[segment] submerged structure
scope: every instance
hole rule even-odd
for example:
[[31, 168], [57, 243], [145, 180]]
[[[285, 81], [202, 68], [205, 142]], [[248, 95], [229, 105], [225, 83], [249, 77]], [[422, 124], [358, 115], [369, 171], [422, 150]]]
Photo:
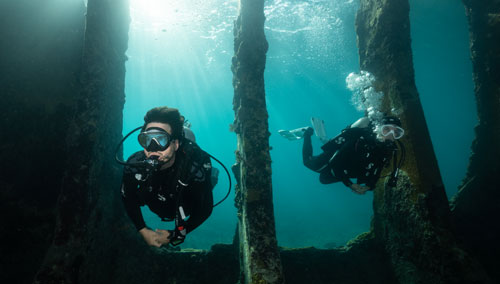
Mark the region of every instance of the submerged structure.
[[[362, 0], [355, 20], [361, 69], [374, 74], [376, 90], [385, 92], [384, 110], [402, 109], [401, 119], [409, 131], [403, 142], [407, 145], [408, 157], [396, 186], [388, 186], [382, 178], [375, 189], [374, 216], [371, 230], [340, 248], [324, 250], [309, 248], [298, 249], [280, 248], [276, 240], [272, 198], [271, 162], [263, 76], [268, 46], [264, 33], [264, 0], [240, 0], [239, 15], [234, 27], [235, 43], [232, 69], [233, 75], [235, 121], [233, 127], [238, 143], [233, 171], [237, 180], [236, 199], [239, 225], [232, 245], [215, 244], [210, 250], [171, 250], [150, 248], [139, 237], [127, 219], [118, 194], [121, 172], [111, 155], [122, 136], [125, 67], [129, 22], [128, 1], [89, 0], [86, 8], [82, 2], [67, 15], [72, 19], [60, 38], [49, 43], [47, 56], [35, 59], [42, 67], [37, 67], [29, 55], [33, 51], [16, 48], [26, 34], [31, 34], [14, 14], [36, 19], [37, 6], [29, 1], [11, 0], [5, 19], [0, 31], [5, 47], [0, 58], [1, 129], [5, 136], [1, 143], [2, 170], [0, 175], [2, 219], [2, 258], [0, 279], [7, 283], [282, 283], [448, 283], [495, 283], [500, 281], [497, 270], [500, 250], [497, 218], [500, 201], [499, 187], [494, 179], [500, 172], [500, 94], [499, 79], [500, 0], [464, 1], [470, 25], [471, 47], [479, 120], [468, 171], [460, 191], [448, 204], [414, 80], [409, 24], [409, 5], [407, 0]], [[20, 65], [26, 67], [24, 73], [17, 70]], [[62, 1], [52, 0], [50, 4], [57, 5]]]

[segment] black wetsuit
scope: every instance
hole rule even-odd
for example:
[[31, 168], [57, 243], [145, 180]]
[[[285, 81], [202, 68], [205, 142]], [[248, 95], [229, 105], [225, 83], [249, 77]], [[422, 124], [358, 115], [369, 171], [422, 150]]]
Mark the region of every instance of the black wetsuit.
[[[213, 203], [211, 176], [211, 164], [209, 156], [198, 148], [193, 142], [185, 141], [177, 151], [175, 161], [171, 167], [148, 174], [143, 168], [128, 166], [124, 167], [123, 181], [121, 191], [124, 204], [127, 213], [138, 230], [146, 227], [140, 208], [141, 206], [146, 205], [163, 220], [169, 221], [174, 219], [179, 206], [183, 206], [183, 211], [188, 218], [184, 225], [188, 233], [195, 229], [211, 215]], [[130, 156], [127, 162], [132, 163], [143, 162], [146, 158], [144, 152], [140, 151]], [[181, 190], [176, 190], [178, 177], [188, 186], [180, 186]], [[190, 169], [183, 172], [181, 168]]]
[[340, 181], [349, 187], [354, 183], [349, 178], [357, 178], [357, 183], [366, 185], [372, 190], [380, 176], [382, 170], [389, 162], [393, 154], [397, 149], [396, 145], [393, 141], [381, 142], [376, 139], [371, 127], [357, 128], [359, 127], [348, 127], [340, 134], [322, 146], [323, 153], [317, 156], [313, 156], [313, 152], [311, 140], [311, 135], [304, 135], [303, 156], [303, 162], [305, 166], [312, 170], [320, 173], [320, 182], [324, 184], [334, 183]]

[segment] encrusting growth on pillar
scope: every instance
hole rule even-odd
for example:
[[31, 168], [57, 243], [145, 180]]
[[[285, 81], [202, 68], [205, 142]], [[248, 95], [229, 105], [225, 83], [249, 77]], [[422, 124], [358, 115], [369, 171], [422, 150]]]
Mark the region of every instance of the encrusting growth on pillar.
[[409, 4], [407, 0], [362, 0], [356, 19], [356, 27], [361, 69], [371, 73], [376, 77], [375, 88], [385, 94], [384, 110], [390, 114], [392, 109], [396, 110], [406, 130], [406, 134], [402, 141], [406, 145], [407, 157], [396, 186], [392, 187], [380, 180], [374, 195], [374, 215], [373, 230], [378, 241], [383, 243], [390, 257], [399, 283], [461, 283], [473, 281], [486, 281], [487, 278], [479, 265], [458, 247], [451, 231], [450, 212], [448, 203], [414, 79], [410, 33], [409, 12]]
[[238, 144], [237, 157], [237, 164], [233, 169], [236, 173], [238, 181], [236, 196], [236, 204], [238, 209], [240, 256], [242, 279], [245, 283], [283, 283], [283, 278], [280, 257], [276, 241], [272, 196], [271, 163], [269, 143], [268, 116], [265, 100], [264, 73], [268, 44], [264, 34], [264, 0], [240, 0], [239, 15], [235, 23], [234, 31], [235, 37], [234, 45], [235, 53], [232, 66], [234, 93], [233, 107], [235, 112], [235, 120], [232, 128], [237, 135]]
[[[122, 112], [124, 101], [124, 80], [129, 18], [128, 1], [107, 1], [89, 0], [86, 18], [86, 28], [78, 95], [76, 99], [76, 109], [69, 125], [66, 143], [68, 151], [67, 162], [57, 206], [57, 220], [54, 240], [36, 277], [35, 283], [83, 283], [82, 279], [91, 278], [100, 275], [99, 259], [114, 253], [110, 250], [100, 248], [112, 234], [109, 226], [117, 216], [113, 202], [115, 198], [112, 190], [120, 181], [120, 171], [112, 156], [104, 153], [112, 153], [121, 137], [122, 125]], [[108, 278], [99, 280], [109, 283]]]
[[478, 257], [492, 279], [498, 283], [500, 279], [500, 273], [498, 269], [500, 262], [500, 246], [498, 242], [500, 235], [500, 223], [497, 218], [500, 207], [500, 188], [498, 180], [500, 173], [500, 47], [500, 0], [489, 0], [479, 1], [463, 0], [467, 17], [469, 22], [471, 56], [473, 71], [473, 76], [475, 87], [474, 91], [477, 104], [478, 118], [478, 124], [475, 128], [476, 136], [471, 148], [472, 152], [469, 163], [467, 173], [457, 194], [452, 200], [451, 206], [458, 237], [464, 242], [467, 249]]

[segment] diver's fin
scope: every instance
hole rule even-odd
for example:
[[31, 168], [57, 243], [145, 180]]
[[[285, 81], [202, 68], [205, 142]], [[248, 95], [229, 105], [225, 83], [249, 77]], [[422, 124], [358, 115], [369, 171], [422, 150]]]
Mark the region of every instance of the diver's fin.
[[279, 130], [278, 133], [285, 138], [289, 140], [298, 140], [302, 138], [303, 138], [303, 136], [308, 127], [303, 127], [299, 128], [291, 130]]
[[324, 121], [321, 119], [313, 117], [311, 117], [311, 122], [315, 131], [316, 136], [324, 143], [328, 142], [328, 137], [327, 139], [326, 131], [324, 125]]

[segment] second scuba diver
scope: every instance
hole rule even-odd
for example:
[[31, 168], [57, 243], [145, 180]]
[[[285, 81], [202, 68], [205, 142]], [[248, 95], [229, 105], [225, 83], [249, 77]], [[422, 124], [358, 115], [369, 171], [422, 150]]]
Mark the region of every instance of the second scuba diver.
[[[310, 127], [306, 129], [303, 135], [304, 141], [302, 152], [303, 162], [306, 167], [320, 174], [319, 178], [321, 183], [328, 184], [341, 181], [346, 186], [352, 189], [354, 193], [363, 194], [369, 190], [373, 190], [384, 167], [388, 165], [393, 157], [394, 168], [388, 183], [393, 187], [395, 184], [399, 169], [404, 159], [404, 146], [399, 140], [404, 134], [401, 122], [397, 117], [387, 116], [382, 119], [381, 124], [375, 127], [368, 117], [362, 118], [346, 128], [338, 135], [322, 146], [323, 153], [314, 157], [311, 139], [314, 130]], [[398, 163], [397, 154], [398, 148], [399, 143], [402, 153]], [[351, 182], [351, 178], [357, 178], [356, 183]]]
[[[185, 138], [183, 129], [184, 119], [176, 108], [158, 107], [148, 111], [144, 118], [144, 123], [138, 138], [140, 145], [145, 149], [132, 154], [129, 158], [124, 169], [123, 180], [121, 189], [122, 199], [127, 213], [138, 231], [149, 245], [159, 247], [166, 244], [177, 245], [183, 242], [187, 234], [191, 232], [206, 220], [212, 214], [213, 202], [212, 189], [215, 185], [212, 178], [212, 167], [209, 155], [202, 150], [193, 142]], [[140, 207], [146, 205], [164, 221], [175, 221], [175, 230], [153, 230], [147, 227], [142, 215]], [[140, 167], [131, 165], [149, 165]]]

